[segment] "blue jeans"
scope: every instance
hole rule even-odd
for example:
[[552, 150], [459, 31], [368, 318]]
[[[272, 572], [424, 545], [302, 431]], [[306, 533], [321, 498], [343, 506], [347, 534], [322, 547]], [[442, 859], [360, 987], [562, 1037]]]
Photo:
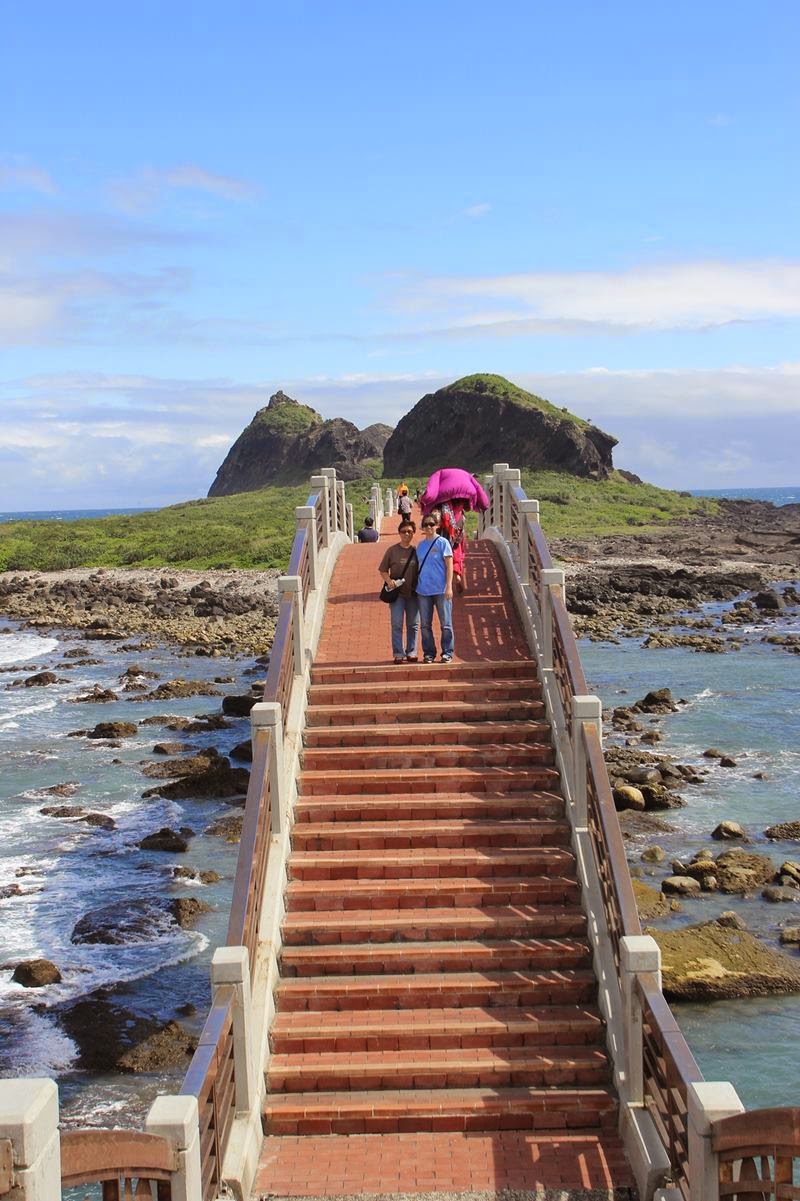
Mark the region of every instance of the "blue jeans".
[[438, 616], [441, 633], [441, 654], [447, 656], [452, 656], [454, 649], [454, 638], [452, 624], [452, 601], [445, 598], [444, 594], [432, 595], [417, 594], [420, 618], [423, 653], [425, 657], [436, 657], [436, 647], [432, 625], [434, 605]]
[[[416, 594], [408, 598], [400, 597], [391, 603], [390, 607], [391, 623], [391, 634], [393, 657], [398, 658], [404, 655], [416, 657], [417, 652], [418, 606]], [[404, 617], [406, 639], [404, 650], [403, 635], [403, 627]]]

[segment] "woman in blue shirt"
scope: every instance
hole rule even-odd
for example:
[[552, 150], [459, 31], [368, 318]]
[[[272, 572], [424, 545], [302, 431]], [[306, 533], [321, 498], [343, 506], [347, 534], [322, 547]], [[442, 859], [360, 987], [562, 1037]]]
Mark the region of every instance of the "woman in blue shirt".
[[449, 541], [437, 533], [438, 520], [436, 514], [426, 514], [422, 521], [424, 540], [417, 549], [419, 568], [417, 588], [424, 663], [433, 663], [436, 657], [436, 647], [432, 625], [434, 607], [437, 611], [441, 634], [441, 663], [451, 663], [454, 651], [454, 638], [452, 625], [453, 555]]

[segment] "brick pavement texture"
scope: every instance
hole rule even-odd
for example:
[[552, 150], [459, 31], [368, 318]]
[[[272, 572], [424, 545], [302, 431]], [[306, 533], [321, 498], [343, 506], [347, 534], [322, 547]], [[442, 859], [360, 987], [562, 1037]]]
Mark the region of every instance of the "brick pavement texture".
[[428, 1133], [338, 1136], [266, 1137], [255, 1187], [256, 1197], [329, 1197], [445, 1193], [495, 1193], [511, 1190], [575, 1198], [589, 1196], [619, 1200], [636, 1197], [632, 1175], [617, 1137], [576, 1134], [550, 1137], [510, 1131], [490, 1134], [444, 1134]]

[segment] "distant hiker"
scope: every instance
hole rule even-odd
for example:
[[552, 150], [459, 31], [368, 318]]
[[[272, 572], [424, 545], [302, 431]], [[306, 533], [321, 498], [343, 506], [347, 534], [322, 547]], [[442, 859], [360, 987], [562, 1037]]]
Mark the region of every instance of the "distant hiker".
[[462, 593], [465, 589], [464, 573], [465, 559], [465, 530], [464, 523], [465, 501], [461, 498], [454, 498], [441, 504], [441, 521], [440, 532], [450, 543], [453, 554], [453, 575], [456, 588]]
[[[399, 542], [386, 550], [378, 569], [386, 585], [395, 587], [397, 596], [390, 604], [392, 650], [395, 664], [417, 661], [418, 601], [415, 591], [418, 564], [413, 542], [416, 527], [413, 521], [402, 521], [399, 528]], [[404, 621], [405, 625], [405, 644], [403, 639]]]
[[401, 520], [410, 518], [411, 516], [413, 505], [407, 490], [399, 495], [397, 503], [398, 511], [401, 517]]
[[362, 529], [358, 531], [357, 535], [359, 543], [369, 543], [378, 541], [380, 536], [378, 532], [374, 527], [374, 520], [370, 515], [364, 519], [364, 525]]

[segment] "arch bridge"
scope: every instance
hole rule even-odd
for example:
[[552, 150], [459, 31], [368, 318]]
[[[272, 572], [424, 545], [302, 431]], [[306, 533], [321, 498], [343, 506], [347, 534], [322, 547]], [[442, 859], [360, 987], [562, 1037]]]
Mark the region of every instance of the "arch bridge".
[[369, 506], [382, 539], [372, 546], [354, 543], [353, 511], [332, 468], [312, 477], [308, 503], [300, 508], [288, 572], [280, 581], [280, 615], [262, 699], [251, 712], [253, 761], [226, 942], [212, 958], [212, 1005], [181, 1091], [155, 1100], [143, 1131], [59, 1131], [56, 1087], [51, 1080], [19, 1080], [0, 1083], [0, 1196], [53, 1201], [69, 1186], [96, 1184], [104, 1201], [333, 1196], [521, 1191], [540, 1196], [692, 1201], [800, 1198], [800, 1108], [746, 1111], [730, 1083], [705, 1081], [661, 992], [659, 947], [642, 933], [603, 756], [600, 700], [589, 694], [566, 609], [563, 572], [553, 565], [535, 501], [525, 496], [517, 471], [497, 463], [485, 483], [492, 502], [467, 555], [467, 591], [455, 601], [456, 658], [452, 664], [387, 664], [388, 616], [376, 602], [378, 561], [394, 535], [393, 496], [373, 487]]

